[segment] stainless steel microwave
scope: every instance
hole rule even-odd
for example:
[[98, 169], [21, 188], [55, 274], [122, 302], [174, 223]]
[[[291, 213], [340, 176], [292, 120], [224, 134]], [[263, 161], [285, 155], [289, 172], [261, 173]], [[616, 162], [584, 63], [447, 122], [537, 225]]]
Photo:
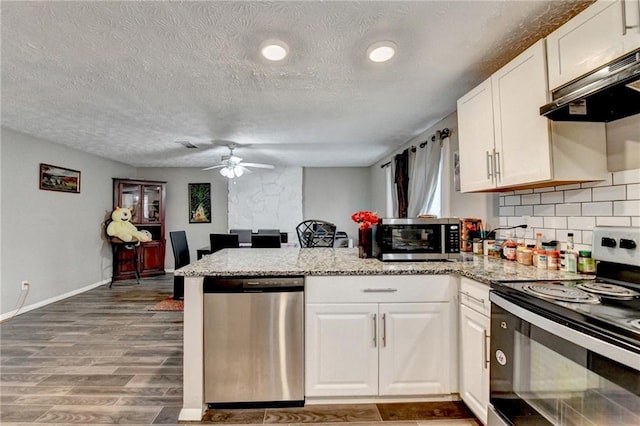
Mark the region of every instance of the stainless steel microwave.
[[381, 218], [377, 228], [376, 241], [378, 245], [378, 256], [383, 261], [413, 261], [459, 259], [460, 250], [460, 220], [456, 218]]

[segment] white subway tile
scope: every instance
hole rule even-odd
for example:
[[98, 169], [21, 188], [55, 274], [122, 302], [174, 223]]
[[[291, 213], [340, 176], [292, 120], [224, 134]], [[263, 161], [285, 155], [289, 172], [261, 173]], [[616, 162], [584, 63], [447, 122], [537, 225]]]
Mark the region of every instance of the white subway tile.
[[523, 190], [517, 190], [513, 192], [517, 195], [524, 194], [529, 194], [533, 193], [533, 189], [525, 189]]
[[631, 218], [622, 216], [620, 217], [611, 217], [605, 216], [603, 217], [598, 217], [596, 221], [597, 226], [627, 226], [625, 227], [631, 226]]
[[564, 193], [560, 191], [560, 192], [543, 193], [541, 197], [541, 203], [544, 204], [556, 204], [563, 203], [564, 201]]
[[616, 186], [611, 186], [605, 187], [593, 188], [592, 193], [593, 191], [592, 201], [604, 201], [621, 200], [625, 200], [626, 196], [626, 185], [618, 185]]
[[630, 226], [636, 227], [640, 227], [640, 217], [632, 217], [632, 225]]
[[582, 249], [583, 250], [591, 250], [592, 240], [593, 231], [582, 231], [582, 244], [589, 245], [589, 247], [582, 248], [578, 248], [578, 250]]
[[614, 201], [614, 216], [640, 216], [640, 200], [632, 200], [628, 201]]
[[529, 229], [536, 228], [540, 228], [544, 227], [544, 218], [542, 217], [536, 216], [532, 216], [527, 219], [527, 221]]
[[515, 215], [518, 216], [532, 216], [533, 214], [533, 208], [532, 204], [527, 206], [516, 206], [515, 209]]
[[542, 239], [544, 242], [551, 241], [556, 239], [556, 233], [555, 229], [536, 228], [538, 229], [535, 229], [535, 233], [542, 233]]
[[564, 185], [556, 186], [556, 191], [567, 190], [580, 189], [580, 184], [567, 184], [569, 185]]
[[[508, 226], [508, 218], [505, 216], [501, 216], [499, 219], [499, 227], [503, 227]], [[489, 227], [486, 228], [489, 229]]]
[[564, 202], [568, 203], [579, 202], [588, 202], [592, 201], [591, 198], [591, 188], [581, 189], [565, 191], [564, 198]]
[[515, 194], [515, 191], [503, 191], [505, 192], [501, 192], [500, 195], [506, 196], [510, 196]]
[[506, 206], [504, 207], [499, 207], [499, 214], [501, 217], [506, 216], [513, 216], [515, 215], [515, 211], [513, 206]]
[[565, 217], [559, 217], [556, 216], [552, 217], [544, 217], [544, 228], [563, 229], [567, 229], [567, 218]]
[[612, 202], [593, 202], [591, 203], [582, 203], [582, 215], [587, 216], [613, 216], [613, 207]]
[[523, 205], [527, 205], [540, 204], [541, 197], [540, 194], [529, 194], [527, 195], [522, 195], [521, 198], [521, 204]]
[[535, 188], [534, 191], [536, 193], [540, 193], [553, 192], [555, 191], [555, 187], [551, 186], [552, 187]]
[[640, 183], [640, 169], [632, 169], [630, 170], [619, 171], [613, 173], [613, 185]]
[[521, 203], [521, 196], [519, 195], [515, 195], [511, 196], [506, 196], [505, 199], [505, 205], [507, 206], [511, 206], [520, 205]]
[[[563, 242], [567, 242], [568, 240], [568, 233], [573, 233], [574, 235], [574, 244], [578, 244], [582, 242], [582, 236], [581, 231], [577, 230], [569, 229], [565, 230], [556, 230], [556, 239], [559, 241]], [[566, 244], [564, 244], [562, 248], [566, 248]]]
[[568, 228], [572, 229], [581, 230], [591, 230], [596, 224], [596, 217], [590, 217], [580, 216], [578, 217], [568, 217]]
[[556, 204], [556, 216], [579, 216], [581, 213], [581, 203], [574, 203], [570, 204]]
[[631, 200], [640, 199], [640, 184], [629, 184], [628, 186], [627, 184], [626, 194], [626, 198], [627, 200]]
[[534, 215], [537, 216], [554, 216], [555, 214], [555, 205], [551, 204], [552, 205], [538, 205], [534, 206]]
[[501, 196], [499, 198], [499, 206], [504, 206], [505, 204], [505, 197]]
[[609, 186], [613, 184], [613, 173], [607, 173], [605, 179], [601, 181], [586, 182], [581, 184], [582, 189], [583, 188], [596, 187], [605, 186]]

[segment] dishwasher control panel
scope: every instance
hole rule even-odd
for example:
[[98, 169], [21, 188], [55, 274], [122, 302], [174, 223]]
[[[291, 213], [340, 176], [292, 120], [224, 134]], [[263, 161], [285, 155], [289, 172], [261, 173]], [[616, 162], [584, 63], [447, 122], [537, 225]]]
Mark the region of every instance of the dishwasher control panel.
[[264, 292], [271, 291], [304, 291], [304, 276], [276, 276], [244, 277], [240, 276], [226, 277], [218, 277], [208, 276], [204, 278], [204, 293], [232, 293], [253, 292], [260, 291]]

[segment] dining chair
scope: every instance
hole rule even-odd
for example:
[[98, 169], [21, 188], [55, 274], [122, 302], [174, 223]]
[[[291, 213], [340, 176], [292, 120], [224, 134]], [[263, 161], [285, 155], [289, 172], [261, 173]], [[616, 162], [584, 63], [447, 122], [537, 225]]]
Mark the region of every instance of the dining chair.
[[279, 234], [252, 234], [252, 248], [281, 248], [281, 238]]
[[211, 253], [214, 253], [225, 248], [239, 248], [239, 238], [238, 234], [219, 234], [211, 233], [210, 236], [210, 243]]
[[277, 234], [279, 235], [280, 233], [280, 229], [258, 229], [257, 233], [260, 234], [266, 234], [270, 235]]
[[[185, 231], [173, 231], [169, 233], [173, 251], [174, 259], [174, 268], [178, 269], [189, 264], [190, 262], [190, 255]], [[174, 276], [174, 288], [173, 299], [177, 300], [184, 297], [184, 276]]]
[[302, 248], [325, 247], [333, 247], [336, 233], [336, 225], [327, 221], [317, 220], [306, 220], [297, 225], [296, 229], [300, 246]]
[[252, 230], [250, 229], [230, 229], [229, 233], [234, 234], [238, 234], [239, 242], [240, 243], [246, 243], [250, 244], [251, 242], [251, 238]]

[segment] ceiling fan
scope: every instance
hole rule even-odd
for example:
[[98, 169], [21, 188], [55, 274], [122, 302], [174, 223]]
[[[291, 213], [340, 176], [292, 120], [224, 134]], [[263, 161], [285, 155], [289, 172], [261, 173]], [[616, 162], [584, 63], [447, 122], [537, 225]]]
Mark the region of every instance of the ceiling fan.
[[251, 163], [243, 162], [241, 158], [233, 155], [234, 145], [229, 145], [229, 155], [223, 155], [220, 162], [218, 164], [202, 169], [203, 170], [209, 170], [219, 168], [220, 170], [220, 174], [230, 179], [242, 176], [246, 172], [251, 173], [250, 167], [253, 168], [274, 169], [275, 167], [269, 164]]

